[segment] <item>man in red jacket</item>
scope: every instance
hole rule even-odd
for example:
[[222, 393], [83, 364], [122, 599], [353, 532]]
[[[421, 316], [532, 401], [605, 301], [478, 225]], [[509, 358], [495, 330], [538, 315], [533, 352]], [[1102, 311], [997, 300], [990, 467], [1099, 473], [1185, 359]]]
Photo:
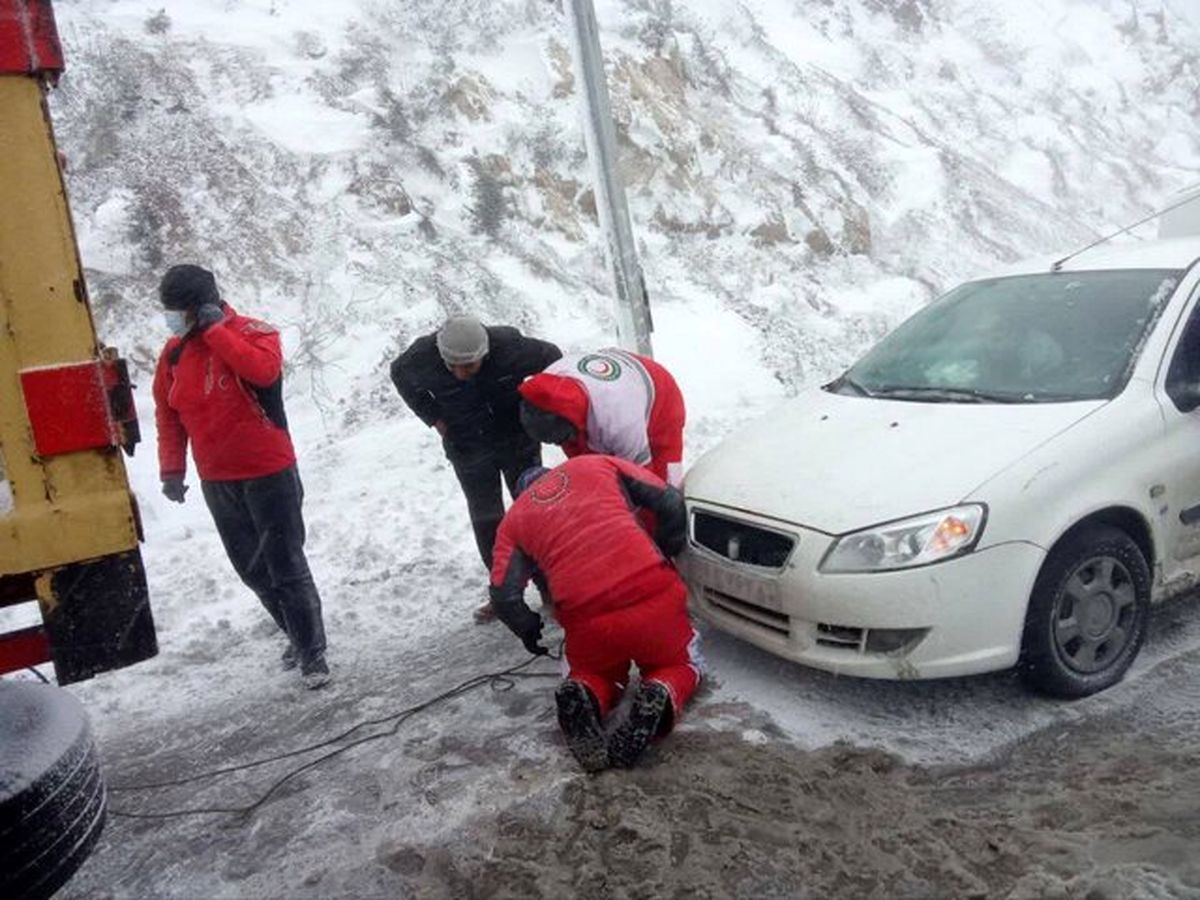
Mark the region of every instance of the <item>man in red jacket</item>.
[[[556, 691], [557, 717], [570, 749], [585, 770], [598, 771], [611, 763], [631, 767], [651, 738], [666, 734], [700, 681], [699, 638], [687, 614], [686, 588], [669, 559], [682, 551], [686, 540], [686, 517], [682, 494], [642, 468], [612, 456], [587, 455], [569, 460], [552, 470], [533, 468], [520, 477], [521, 492], [500, 525], [495, 546], [490, 595], [497, 615], [533, 654], [547, 652], [540, 644], [543, 620], [524, 604], [523, 591], [536, 566], [548, 581], [556, 617], [565, 632], [563, 662], [566, 678]], [[628, 681], [631, 662], [637, 664], [641, 677], [628, 718], [606, 739], [602, 719], [616, 705]], [[643, 528], [635, 512], [638, 507], [653, 513], [658, 524], [653, 538]]]
[[640, 464], [676, 488], [682, 481], [683, 432], [685, 421], [685, 404], [679, 387], [668, 371], [651, 358], [612, 348], [592, 353], [567, 355], [520, 385], [522, 424], [530, 435], [543, 443], [560, 444], [568, 458], [590, 452], [612, 455]]
[[159, 459], [163, 493], [174, 502], [185, 502], [186, 447], [190, 442], [204, 497], [233, 567], [289, 639], [283, 658], [285, 669], [299, 665], [306, 686], [316, 689], [330, 681], [320, 599], [303, 550], [302, 490], [283, 405], [281, 343], [277, 331], [268, 324], [239, 315], [221, 300], [212, 273], [196, 265], [177, 265], [168, 270], [160, 283], [160, 299], [173, 334], [160, 355], [154, 381]]

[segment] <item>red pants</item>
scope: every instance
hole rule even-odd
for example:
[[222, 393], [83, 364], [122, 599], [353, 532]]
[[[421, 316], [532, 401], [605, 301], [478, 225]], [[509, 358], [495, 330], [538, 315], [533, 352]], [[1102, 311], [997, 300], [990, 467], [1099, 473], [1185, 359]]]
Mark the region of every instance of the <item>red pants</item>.
[[680, 581], [667, 591], [630, 604], [622, 608], [564, 626], [565, 640], [563, 663], [565, 677], [586, 685], [598, 700], [602, 718], [616, 705], [628, 681], [631, 662], [637, 665], [643, 680], [660, 683], [668, 690], [675, 719], [700, 682], [702, 662], [699, 655], [699, 637], [687, 615], [686, 590]]

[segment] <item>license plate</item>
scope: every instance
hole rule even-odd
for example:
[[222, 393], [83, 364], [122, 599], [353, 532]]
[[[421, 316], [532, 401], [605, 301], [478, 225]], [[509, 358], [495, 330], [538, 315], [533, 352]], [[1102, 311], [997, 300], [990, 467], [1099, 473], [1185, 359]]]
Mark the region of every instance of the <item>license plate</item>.
[[701, 593], [701, 589], [706, 588], [762, 608], [780, 613], [784, 612], [780, 587], [776, 578], [755, 575], [715, 563], [692, 551], [681, 557], [681, 571], [685, 579], [697, 594]]

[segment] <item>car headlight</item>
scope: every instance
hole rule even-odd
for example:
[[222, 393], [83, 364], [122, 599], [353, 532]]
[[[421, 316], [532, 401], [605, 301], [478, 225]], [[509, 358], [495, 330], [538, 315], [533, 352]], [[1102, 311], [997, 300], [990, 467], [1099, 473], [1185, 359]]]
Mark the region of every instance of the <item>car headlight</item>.
[[839, 573], [888, 571], [917, 567], [950, 559], [970, 552], [978, 542], [986, 519], [986, 507], [980, 504], [969, 504], [876, 526], [846, 535], [838, 539], [827, 553], [819, 568], [822, 572]]

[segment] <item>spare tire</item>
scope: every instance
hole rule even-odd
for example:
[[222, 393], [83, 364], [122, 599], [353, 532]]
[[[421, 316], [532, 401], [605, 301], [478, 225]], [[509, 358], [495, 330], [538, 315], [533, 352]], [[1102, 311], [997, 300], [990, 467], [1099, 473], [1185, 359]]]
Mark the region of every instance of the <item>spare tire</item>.
[[67, 881], [91, 852], [104, 826], [106, 807], [106, 792], [86, 714], [78, 701], [60, 687], [19, 682], [0, 682], [0, 896], [7, 898], [48, 898]]

